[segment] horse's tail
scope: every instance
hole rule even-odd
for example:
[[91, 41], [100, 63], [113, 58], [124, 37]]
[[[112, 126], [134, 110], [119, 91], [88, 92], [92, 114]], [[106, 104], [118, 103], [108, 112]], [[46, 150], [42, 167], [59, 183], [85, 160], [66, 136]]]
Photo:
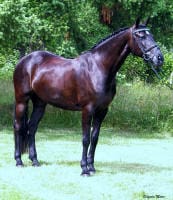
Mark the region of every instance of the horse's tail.
[[[28, 152], [29, 137], [28, 132], [28, 106], [25, 110], [25, 111], [22, 118], [22, 122], [20, 130], [21, 138], [21, 144], [20, 149], [21, 147], [21, 152], [22, 154]], [[15, 111], [14, 113], [14, 120], [15, 118]], [[16, 136], [14, 135], [15, 140], [16, 140]], [[14, 125], [15, 127], [15, 123], [14, 121]]]

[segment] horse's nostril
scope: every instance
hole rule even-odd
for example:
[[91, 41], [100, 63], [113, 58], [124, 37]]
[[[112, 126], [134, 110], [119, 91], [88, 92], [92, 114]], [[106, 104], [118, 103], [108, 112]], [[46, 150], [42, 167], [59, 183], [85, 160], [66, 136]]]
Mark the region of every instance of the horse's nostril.
[[158, 60], [160, 61], [164, 60], [163, 59], [161, 55], [158, 55]]

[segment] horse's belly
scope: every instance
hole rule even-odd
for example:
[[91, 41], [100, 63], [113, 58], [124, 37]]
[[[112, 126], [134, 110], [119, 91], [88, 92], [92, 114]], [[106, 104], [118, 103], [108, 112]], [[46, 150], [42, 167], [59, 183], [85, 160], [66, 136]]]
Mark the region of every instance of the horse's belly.
[[49, 104], [54, 106], [60, 108], [67, 110], [77, 111], [81, 111], [82, 109], [82, 107], [78, 104], [66, 103], [62, 102], [64, 103], [60, 102], [48, 102]]
[[57, 88], [52, 87], [48, 87], [44, 85], [44, 87], [42, 84], [42, 90], [37, 90], [37, 88], [36, 86], [34, 91], [37, 96], [43, 101], [54, 106], [59, 107], [63, 109], [72, 110], [77, 110], [75, 111], [81, 110], [81, 105], [78, 101], [78, 97], [76, 92], [74, 89], [70, 88], [60, 88], [62, 89], [55, 87]]

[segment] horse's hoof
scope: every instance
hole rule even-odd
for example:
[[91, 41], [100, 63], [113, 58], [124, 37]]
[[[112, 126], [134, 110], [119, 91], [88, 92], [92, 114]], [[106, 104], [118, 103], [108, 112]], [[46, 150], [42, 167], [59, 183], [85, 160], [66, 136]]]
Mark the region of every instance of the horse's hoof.
[[88, 171], [82, 171], [81, 176], [84, 177], [89, 177], [90, 176], [90, 172]]
[[25, 166], [22, 164], [16, 164], [16, 167], [19, 168], [23, 168]]
[[38, 163], [33, 163], [32, 166], [35, 167], [40, 167], [40, 164]]
[[20, 160], [16, 162], [16, 167], [20, 167], [18, 168], [23, 167], [24, 167], [24, 165], [22, 161]]
[[83, 174], [82, 172], [81, 175], [83, 177], [90, 177], [90, 173], [85, 174], [87, 173]]
[[89, 167], [89, 171], [90, 175], [94, 175], [96, 172], [96, 171], [93, 165], [90, 165]]
[[89, 171], [89, 172], [91, 176], [95, 174], [96, 172], [96, 170], [93, 170]]
[[39, 164], [38, 160], [33, 160], [32, 162], [32, 166], [35, 167], [39, 167], [40, 166], [40, 162]]

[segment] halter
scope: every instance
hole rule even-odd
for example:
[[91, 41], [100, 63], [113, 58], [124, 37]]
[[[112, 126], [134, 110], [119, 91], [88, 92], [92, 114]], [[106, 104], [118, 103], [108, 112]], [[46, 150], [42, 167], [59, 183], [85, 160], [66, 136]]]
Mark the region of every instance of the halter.
[[149, 63], [151, 68], [159, 79], [160, 79], [160, 77], [157, 71], [154, 67], [151, 62], [152, 58], [148, 53], [149, 52], [153, 49], [155, 48], [159, 48], [157, 44], [153, 45], [150, 47], [146, 49], [144, 49], [144, 48], [141, 44], [140, 40], [140, 36], [139, 38], [135, 36], [135, 32], [136, 33], [144, 31], [148, 31], [151, 29], [145, 28], [140, 28], [138, 29], [133, 31], [132, 33], [133, 37], [134, 35], [138, 46], [142, 52], [143, 55], [142, 56], [145, 61], [147, 61], [147, 63]]

